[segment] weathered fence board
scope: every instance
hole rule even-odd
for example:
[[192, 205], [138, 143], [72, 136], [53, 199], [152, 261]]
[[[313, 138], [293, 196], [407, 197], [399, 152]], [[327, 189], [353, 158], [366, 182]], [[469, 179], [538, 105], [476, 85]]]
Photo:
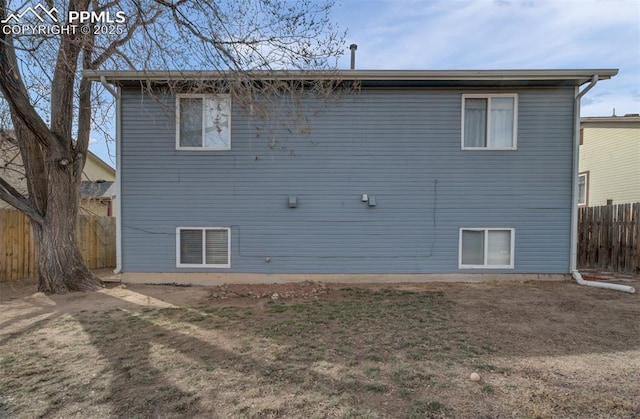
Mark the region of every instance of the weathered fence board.
[[617, 272], [636, 273], [640, 272], [640, 203], [580, 208], [578, 220], [578, 266], [582, 268], [599, 269]]
[[[0, 281], [37, 277], [37, 271], [35, 242], [32, 236], [30, 222], [24, 214], [12, 209], [0, 209]], [[111, 268], [116, 266], [115, 221], [114, 217], [104, 217], [89, 215], [80, 215], [78, 219], [77, 234], [77, 241], [86, 264], [90, 269]]]

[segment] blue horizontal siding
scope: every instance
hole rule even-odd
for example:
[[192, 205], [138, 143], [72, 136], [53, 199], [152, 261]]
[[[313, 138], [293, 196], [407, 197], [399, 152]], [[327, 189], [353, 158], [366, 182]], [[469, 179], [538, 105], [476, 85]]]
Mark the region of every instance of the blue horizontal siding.
[[[123, 263], [124, 272], [178, 272], [197, 271], [292, 273], [433, 273], [458, 272], [458, 236], [460, 227], [510, 227], [516, 230], [515, 269], [501, 272], [528, 273], [565, 273], [569, 268], [573, 89], [525, 90], [518, 91], [519, 109], [517, 151], [461, 151], [461, 90], [371, 90], [347, 96], [317, 112], [306, 113], [309, 133], [297, 133], [295, 124], [280, 114], [268, 122], [247, 116], [237, 105], [233, 106], [231, 151], [181, 151], [175, 149], [175, 111], [172, 97], [149, 98], [136, 90], [122, 91], [121, 147]], [[176, 269], [175, 230], [177, 226], [231, 227], [231, 269]], [[377, 207], [370, 208], [359, 199], [363, 192], [376, 197]], [[299, 208], [287, 208], [287, 195], [297, 195]]]

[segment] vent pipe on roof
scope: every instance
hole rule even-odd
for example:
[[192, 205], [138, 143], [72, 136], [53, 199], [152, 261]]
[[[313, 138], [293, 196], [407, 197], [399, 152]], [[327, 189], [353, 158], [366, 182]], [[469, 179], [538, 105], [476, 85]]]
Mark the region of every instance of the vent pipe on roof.
[[355, 55], [357, 48], [357, 44], [351, 44], [349, 48], [350, 48], [351, 52], [351, 58], [350, 69], [353, 70], [355, 69]]

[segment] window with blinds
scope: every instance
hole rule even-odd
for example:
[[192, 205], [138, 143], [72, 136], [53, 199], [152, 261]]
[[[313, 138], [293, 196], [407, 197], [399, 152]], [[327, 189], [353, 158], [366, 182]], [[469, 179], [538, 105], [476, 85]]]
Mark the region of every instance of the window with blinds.
[[199, 228], [181, 227], [177, 229], [177, 267], [211, 267], [226, 268], [230, 267], [230, 229], [226, 228]]
[[512, 228], [464, 228], [460, 230], [459, 255], [459, 268], [485, 268], [512, 269], [514, 266], [514, 236], [515, 230]]

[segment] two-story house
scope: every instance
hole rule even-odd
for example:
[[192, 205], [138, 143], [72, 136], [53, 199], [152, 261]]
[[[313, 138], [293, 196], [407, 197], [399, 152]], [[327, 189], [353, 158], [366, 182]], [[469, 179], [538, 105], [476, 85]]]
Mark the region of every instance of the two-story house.
[[[256, 102], [270, 102], [270, 117], [261, 117], [223, 91], [203, 88], [203, 79], [221, 87], [219, 72], [143, 72], [115, 71], [89, 72], [85, 75], [108, 86], [117, 96], [117, 172], [119, 260], [118, 269], [126, 281], [212, 283], [247, 281], [284, 281], [310, 279], [330, 281], [420, 280], [434, 275], [441, 279], [564, 277], [575, 268], [575, 233], [578, 183], [579, 97], [598, 81], [613, 77], [618, 70], [518, 70], [438, 71], [353, 70], [329, 73], [288, 71], [252, 74], [254, 82], [276, 79], [301, 86], [319, 80], [340, 80], [345, 90], [338, 87], [330, 100], [302, 92], [296, 101], [256, 95]], [[198, 82], [198, 93], [189, 87]], [[302, 119], [305, 129], [296, 129]]]

